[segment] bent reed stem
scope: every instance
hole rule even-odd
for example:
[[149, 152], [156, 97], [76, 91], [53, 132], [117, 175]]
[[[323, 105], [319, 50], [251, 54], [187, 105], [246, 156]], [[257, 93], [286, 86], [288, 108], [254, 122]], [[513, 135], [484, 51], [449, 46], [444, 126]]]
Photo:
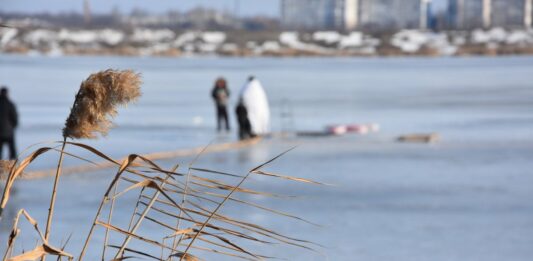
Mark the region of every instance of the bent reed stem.
[[[143, 212], [140, 216], [135, 225], [128, 231], [132, 234], [134, 234], [137, 230], [148, 213], [151, 209], [153, 205], [157, 200], [159, 196], [161, 193], [157, 190], [152, 197], [152, 198], [149, 203], [145, 208]], [[127, 235], [119, 250], [116, 254], [114, 258], [116, 260], [120, 260], [118, 259], [123, 258], [123, 254], [127, 246], [131, 239], [131, 235]], [[167, 181], [171, 178], [171, 174], [165, 174], [167, 175], [161, 184], [161, 188], [164, 188], [167, 183]], [[174, 173], [179, 166], [180, 165], [175, 165], [175, 167], [170, 171]], [[140, 196], [138, 202], [139, 203], [141, 199], [141, 197]], [[135, 212], [133, 215], [137, 214]], [[142, 195], [142, 190], [141, 193]]]
[[109, 195], [121, 176], [122, 172], [119, 170], [112, 181], [104, 195], [101, 201], [90, 230], [84, 243], [84, 245], [78, 258], [78, 261], [82, 261], [87, 249], [98, 220], [99, 217], [105, 204], [109, 199]]
[[202, 232], [213, 217], [218, 211], [227, 201], [234, 193], [248, 178], [252, 173], [252, 171], [250, 171], [241, 180], [230, 192], [223, 200], [211, 213], [208, 218], [204, 222], [198, 231], [191, 240], [185, 249], [179, 260], [181, 261], [188, 256], [187, 255], [187, 254], [190, 249], [195, 241]]
[[[188, 192], [189, 188], [189, 184], [190, 180], [191, 172], [193, 166], [204, 152], [210, 147], [213, 141], [211, 141], [208, 145], [204, 147], [200, 153], [196, 155], [196, 157], [189, 163], [188, 170], [185, 183], [182, 197], [181, 208], [183, 209], [185, 206], [187, 199]], [[178, 251], [179, 245], [183, 239], [183, 235], [180, 236], [179, 240], [176, 240], [177, 236], [176, 234], [173, 238], [173, 242], [172, 246], [173, 250], [171, 250], [168, 260], [172, 261], [173, 259], [173, 254]], [[182, 217], [183, 215], [183, 210], [180, 210], [179, 217], [177, 221], [176, 230], [177, 231], [179, 231], [180, 226]]]

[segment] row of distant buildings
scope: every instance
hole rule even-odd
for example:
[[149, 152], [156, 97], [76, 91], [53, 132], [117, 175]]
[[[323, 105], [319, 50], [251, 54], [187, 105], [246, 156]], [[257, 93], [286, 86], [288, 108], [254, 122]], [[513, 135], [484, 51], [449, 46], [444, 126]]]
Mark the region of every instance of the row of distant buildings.
[[464, 29], [497, 27], [514, 28], [523, 27], [530, 28], [532, 24], [533, 8], [533, 0], [448, 0], [448, 8], [438, 16], [432, 9], [432, 0], [281, 0], [281, 23], [283, 27], [295, 29], [333, 29], [352, 30], [356, 29], [373, 30], [422, 29], [427, 29], [433, 27], [438, 19], [444, 20], [447, 29]]
[[529, 28], [532, 26], [533, 6], [533, 0], [450, 0], [448, 8], [448, 15], [453, 27], [458, 28], [476, 28], [505, 27], [509, 28], [524, 27]]

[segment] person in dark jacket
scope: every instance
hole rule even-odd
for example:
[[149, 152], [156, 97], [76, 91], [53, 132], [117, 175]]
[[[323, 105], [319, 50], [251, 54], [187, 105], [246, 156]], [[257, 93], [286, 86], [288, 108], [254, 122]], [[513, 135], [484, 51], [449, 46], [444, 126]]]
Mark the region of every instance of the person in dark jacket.
[[228, 119], [227, 106], [230, 94], [228, 89], [226, 80], [223, 78], [218, 78], [215, 83], [215, 85], [212, 91], [212, 98], [214, 99], [216, 107], [217, 130], [220, 132], [222, 129], [222, 123], [225, 123], [225, 128], [228, 132], [230, 129], [229, 121]]
[[0, 159], [2, 159], [2, 154], [3, 148], [5, 143], [7, 143], [9, 150], [9, 155], [10, 159], [16, 159], [17, 154], [15, 144], [15, 130], [18, 124], [18, 117], [15, 105], [9, 100], [8, 95], [8, 90], [5, 86], [0, 89]]
[[247, 110], [242, 100], [240, 100], [236, 108], [236, 113], [239, 125], [239, 136], [240, 140], [243, 140], [255, 137], [256, 136], [252, 132], [251, 124], [249, 120]]

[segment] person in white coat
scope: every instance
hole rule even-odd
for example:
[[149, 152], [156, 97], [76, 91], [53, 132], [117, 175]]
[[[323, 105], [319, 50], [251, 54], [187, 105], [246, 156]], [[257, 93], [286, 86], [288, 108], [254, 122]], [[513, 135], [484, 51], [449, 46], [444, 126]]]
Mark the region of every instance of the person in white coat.
[[240, 100], [245, 108], [247, 112], [247, 116], [251, 126], [251, 131], [252, 135], [265, 135], [270, 133], [270, 110], [268, 101], [267, 96], [261, 83], [255, 77], [251, 76], [241, 90], [240, 95]]

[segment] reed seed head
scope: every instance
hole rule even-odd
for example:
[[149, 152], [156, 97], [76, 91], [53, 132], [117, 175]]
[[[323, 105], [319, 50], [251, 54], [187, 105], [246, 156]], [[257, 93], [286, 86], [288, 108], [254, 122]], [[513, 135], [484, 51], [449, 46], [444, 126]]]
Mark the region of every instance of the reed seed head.
[[101, 136], [106, 136], [112, 125], [112, 118], [117, 115], [116, 107], [119, 105], [125, 105], [130, 102], [135, 100], [141, 95], [140, 86], [142, 83], [140, 74], [136, 73], [131, 70], [125, 70], [121, 71], [109, 69], [91, 75], [82, 83], [76, 96], [75, 101], [63, 130], [63, 137], [68, 138], [79, 139], [83, 138], [96, 139], [99, 132]]

